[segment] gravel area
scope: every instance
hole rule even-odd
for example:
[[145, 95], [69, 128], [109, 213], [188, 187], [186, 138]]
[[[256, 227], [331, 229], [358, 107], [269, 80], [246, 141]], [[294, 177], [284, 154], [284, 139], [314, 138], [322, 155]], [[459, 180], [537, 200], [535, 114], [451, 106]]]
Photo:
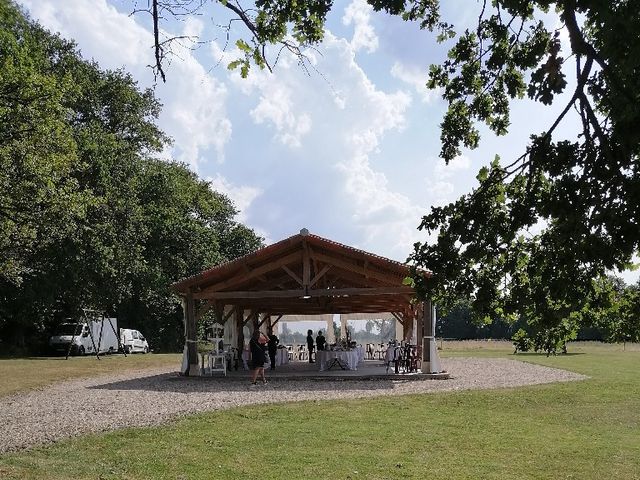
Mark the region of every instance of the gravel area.
[[449, 358], [442, 360], [443, 366], [453, 377], [447, 380], [384, 379], [368, 380], [346, 380], [324, 379], [320, 381], [298, 379], [294, 380], [276, 379], [265, 385], [248, 385], [248, 377], [241, 380], [221, 377], [187, 378], [166, 370], [149, 370], [111, 376], [63, 382], [47, 388], [0, 398], [0, 452], [18, 450], [92, 432], [108, 431], [124, 427], [158, 425], [182, 415], [252, 404], [395, 395], [476, 389], [491, 389], [585, 379], [584, 375], [507, 359]]

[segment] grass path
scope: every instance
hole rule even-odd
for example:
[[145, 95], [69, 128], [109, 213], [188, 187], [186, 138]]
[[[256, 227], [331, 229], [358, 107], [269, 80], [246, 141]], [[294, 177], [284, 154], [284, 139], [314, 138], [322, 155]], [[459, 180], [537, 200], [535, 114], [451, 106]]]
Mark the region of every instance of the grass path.
[[[124, 430], [66, 441], [49, 447], [0, 456], [0, 478], [15, 479], [47, 478], [154, 479], [290, 478], [377, 479], [420, 478], [452, 480], [466, 478], [503, 479], [575, 478], [580, 479], [640, 479], [640, 352], [622, 352], [588, 346], [572, 349], [576, 354], [549, 358], [536, 355], [521, 355], [516, 358], [589, 375], [590, 380], [521, 388], [327, 402], [313, 401], [284, 405], [255, 406], [192, 416], [162, 427]], [[500, 347], [488, 353], [484, 350], [444, 350], [444, 355], [475, 355], [508, 356], [509, 350]]]

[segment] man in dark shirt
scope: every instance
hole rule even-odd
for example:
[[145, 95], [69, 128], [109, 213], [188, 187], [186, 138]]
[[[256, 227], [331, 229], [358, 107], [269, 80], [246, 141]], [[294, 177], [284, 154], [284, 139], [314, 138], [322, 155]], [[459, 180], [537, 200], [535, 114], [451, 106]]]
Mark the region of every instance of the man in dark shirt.
[[275, 370], [276, 364], [276, 356], [279, 340], [277, 336], [271, 332], [269, 336], [268, 345], [268, 351], [270, 359], [271, 366], [271, 370]]
[[318, 334], [316, 338], [316, 345], [318, 350], [324, 350], [325, 348], [326, 342], [325, 338], [322, 333], [322, 331], [318, 331]]
[[313, 330], [308, 330], [307, 339], [307, 344], [309, 356], [309, 363], [314, 363], [313, 357], [312, 356], [314, 348]]

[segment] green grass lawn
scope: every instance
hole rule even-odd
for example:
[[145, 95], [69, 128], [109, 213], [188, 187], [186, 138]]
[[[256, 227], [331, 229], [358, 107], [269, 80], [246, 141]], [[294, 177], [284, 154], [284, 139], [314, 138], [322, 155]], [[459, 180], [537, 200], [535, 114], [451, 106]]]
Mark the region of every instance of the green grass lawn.
[[[15, 479], [47, 478], [138, 479], [300, 478], [365, 479], [423, 478], [452, 480], [462, 478], [505, 479], [511, 478], [640, 479], [640, 352], [591, 345], [573, 346], [567, 356], [550, 357], [528, 354], [515, 357], [522, 360], [575, 371], [592, 377], [585, 381], [488, 391], [473, 391], [342, 401], [323, 401], [239, 408], [189, 417], [159, 428], [138, 428], [73, 439], [44, 448], [0, 456], [0, 478]], [[509, 344], [482, 349], [445, 346], [443, 355], [485, 355], [510, 357]]]
[[0, 359], [0, 397], [20, 391], [46, 386], [59, 381], [76, 378], [92, 377], [105, 374], [112, 374], [126, 371], [159, 367], [172, 366], [179, 370], [181, 363], [181, 354], [136, 354], [134, 355], [109, 355], [101, 356], [99, 361], [95, 356], [71, 357], [65, 361], [65, 357], [38, 357], [19, 359]]

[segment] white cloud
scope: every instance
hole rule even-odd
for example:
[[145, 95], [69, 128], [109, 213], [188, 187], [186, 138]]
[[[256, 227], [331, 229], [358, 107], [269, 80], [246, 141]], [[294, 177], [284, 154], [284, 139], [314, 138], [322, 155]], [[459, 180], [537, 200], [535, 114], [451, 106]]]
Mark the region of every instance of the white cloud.
[[454, 183], [458, 177], [462, 176], [471, 169], [472, 163], [469, 157], [462, 155], [456, 157], [446, 165], [442, 159], [431, 159], [435, 165], [432, 170], [432, 174], [426, 179], [426, 184], [432, 206], [444, 205], [450, 203], [458, 196], [454, 194], [456, 190]]
[[218, 173], [215, 177], [208, 177], [207, 181], [211, 182], [212, 188], [216, 191], [224, 194], [231, 199], [239, 212], [236, 220], [244, 224], [247, 220], [247, 211], [255, 199], [263, 193], [261, 188], [244, 185], [235, 185]]
[[295, 114], [292, 103], [290, 90], [285, 86], [274, 82], [270, 82], [270, 86], [267, 91], [263, 91], [258, 104], [250, 113], [255, 122], [259, 124], [269, 121], [274, 124], [278, 132], [277, 137], [282, 143], [291, 147], [300, 147], [302, 137], [310, 131], [312, 123], [310, 116], [305, 113]]
[[365, 48], [370, 54], [378, 49], [378, 38], [370, 22], [371, 13], [373, 12], [373, 8], [364, 0], [353, 0], [348, 6], [342, 19], [343, 24], [348, 26], [354, 24], [354, 32], [351, 42], [351, 46], [355, 52]]
[[472, 164], [470, 158], [463, 155], [459, 155], [453, 159], [446, 165], [442, 159], [436, 159], [436, 165], [434, 168], [434, 173], [438, 179], [452, 178], [462, 172], [470, 169]]
[[[219, 162], [224, 160], [226, 146], [231, 138], [232, 128], [226, 112], [227, 89], [224, 84], [208, 73], [193, 55], [188, 45], [177, 44], [173, 46], [180, 58], [164, 66], [169, 79], [167, 84], [159, 83], [156, 87], [156, 96], [161, 99], [164, 107], [159, 119], [159, 124], [174, 140], [173, 156], [197, 169], [199, 164], [208, 162], [207, 151], [212, 147]], [[153, 38], [151, 32], [138, 23], [143, 17], [121, 13], [104, 0], [66, 0], [62, 2], [51, 0], [22, 0], [32, 16], [36, 18], [47, 28], [61, 33], [64, 37], [75, 39], [80, 47], [84, 57], [96, 59], [102, 68], [114, 69], [124, 67], [145, 87], [153, 85], [154, 81], [152, 72], [148, 65], [153, 61]], [[183, 28], [179, 35], [201, 35], [204, 25], [199, 19], [192, 19], [179, 25]]]
[[51, 0], [20, 0], [34, 18], [51, 31], [58, 32], [64, 37], [76, 41], [86, 59], [96, 58], [103, 68], [117, 68], [123, 65], [146, 65], [150, 62], [153, 39], [152, 33], [136, 23], [135, 19], [119, 13], [117, 9], [102, 0], [91, 1], [85, 0], [66, 0], [62, 2]]
[[[320, 53], [313, 51], [307, 52], [313, 68], [308, 76], [291, 55], [282, 57], [273, 73], [252, 68], [248, 78], [241, 79], [238, 72], [227, 70], [227, 64], [240, 56], [234, 44], [225, 51], [215, 41], [195, 53], [185, 48], [167, 69], [168, 84], [157, 84], [156, 93], [164, 104], [160, 124], [175, 140], [173, 155], [197, 168], [199, 174], [210, 179], [214, 188], [227, 194], [241, 211], [239, 220], [247, 223], [263, 236], [277, 240], [307, 227], [312, 232], [399, 260], [405, 260], [414, 242], [425, 238], [416, 228], [431, 196], [415, 201], [403, 183], [396, 184], [395, 170], [405, 168], [397, 152], [389, 149], [389, 137], [397, 139], [407, 126], [407, 116], [412, 99], [407, 91], [382, 89], [357, 63], [356, 54], [363, 49], [372, 52], [377, 48], [378, 39], [370, 23], [371, 10], [364, 1], [352, 1], [341, 20], [354, 27], [352, 39], [340, 38], [327, 31]], [[53, 12], [50, 16], [67, 28], [67, 35], [76, 38], [103, 66], [120, 66], [127, 44], [116, 39], [113, 47], [101, 47], [100, 38], [115, 31], [129, 31], [127, 42], [141, 49], [125, 67], [137, 78], [149, 81], [151, 74], [147, 66], [152, 60], [151, 35], [136, 22], [136, 18], [121, 14], [101, 0], [69, 0], [69, 5], [51, 0], [43, 0], [36, 5], [48, 5]], [[180, 34], [214, 37], [206, 24], [196, 21], [176, 24]], [[91, 32], [83, 27], [84, 16], [114, 16], [108, 29], [102, 30], [98, 24]], [[440, 171], [433, 191], [441, 196], [451, 195], [453, 178]], [[207, 160], [210, 155], [226, 162], [215, 165]], [[464, 165], [462, 160], [452, 164], [455, 169]]]
[[428, 89], [426, 85], [427, 73], [416, 66], [408, 66], [396, 61], [393, 65], [390, 72], [392, 76], [409, 85], [414, 88], [423, 103], [428, 103], [439, 96], [438, 90], [434, 90]]

